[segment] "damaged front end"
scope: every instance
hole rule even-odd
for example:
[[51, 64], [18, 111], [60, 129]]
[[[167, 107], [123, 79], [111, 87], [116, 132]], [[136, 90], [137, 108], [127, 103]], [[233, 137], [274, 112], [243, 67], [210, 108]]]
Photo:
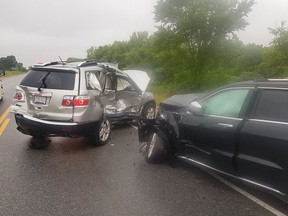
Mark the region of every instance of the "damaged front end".
[[183, 115], [187, 112], [187, 108], [189, 104], [200, 96], [199, 94], [191, 94], [187, 95], [176, 95], [169, 98], [161, 102], [158, 110], [156, 119], [139, 119], [138, 132], [139, 140], [141, 144], [140, 147], [140, 153], [142, 153], [147, 161], [152, 163], [157, 162], [161, 159], [166, 155], [170, 156], [174, 156], [177, 152], [177, 150], [180, 145], [178, 145], [181, 141], [180, 127]]
[[173, 156], [176, 151], [174, 146], [177, 141], [179, 137], [179, 131], [177, 123], [175, 118], [173, 114], [169, 111], [165, 111], [160, 114], [159, 111], [156, 119], [140, 119], [138, 122], [138, 131], [139, 141], [141, 144], [139, 149], [140, 153], [144, 155], [146, 161], [153, 163], [158, 162], [166, 156]]

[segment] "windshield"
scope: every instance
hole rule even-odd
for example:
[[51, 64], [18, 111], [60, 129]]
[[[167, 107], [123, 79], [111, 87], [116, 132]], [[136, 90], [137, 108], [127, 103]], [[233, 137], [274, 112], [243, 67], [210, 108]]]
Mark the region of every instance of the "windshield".
[[[43, 88], [52, 89], [73, 90], [74, 89], [75, 79], [75, 73], [73, 72], [49, 71], [39, 71], [31, 70], [22, 81], [20, 84], [26, 86], [39, 88], [39, 87]], [[45, 82], [45, 84], [42, 83]]]

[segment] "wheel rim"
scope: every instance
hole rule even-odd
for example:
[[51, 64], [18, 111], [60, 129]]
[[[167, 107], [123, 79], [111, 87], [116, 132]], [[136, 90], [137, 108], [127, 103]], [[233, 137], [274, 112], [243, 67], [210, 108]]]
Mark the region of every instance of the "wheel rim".
[[155, 146], [156, 140], [156, 138], [157, 134], [155, 133], [153, 133], [149, 146], [148, 153], [148, 158], [150, 158], [153, 152]]
[[109, 137], [111, 128], [110, 127], [110, 122], [107, 120], [103, 120], [100, 126], [99, 133], [99, 137], [101, 141], [106, 141], [108, 138]]
[[149, 119], [153, 119], [155, 116], [155, 111], [154, 107], [150, 107], [147, 109], [146, 118]]

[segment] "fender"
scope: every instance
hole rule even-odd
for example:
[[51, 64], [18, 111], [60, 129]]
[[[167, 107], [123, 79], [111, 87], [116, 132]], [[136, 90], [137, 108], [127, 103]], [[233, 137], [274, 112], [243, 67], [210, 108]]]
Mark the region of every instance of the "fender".
[[138, 122], [138, 133], [139, 141], [142, 142], [147, 142], [150, 134], [155, 133], [156, 133], [163, 139], [167, 153], [172, 153], [172, 148], [171, 140], [175, 140], [173, 138], [173, 132], [167, 127], [163, 127], [159, 121], [156, 121], [156, 119], [140, 119]]

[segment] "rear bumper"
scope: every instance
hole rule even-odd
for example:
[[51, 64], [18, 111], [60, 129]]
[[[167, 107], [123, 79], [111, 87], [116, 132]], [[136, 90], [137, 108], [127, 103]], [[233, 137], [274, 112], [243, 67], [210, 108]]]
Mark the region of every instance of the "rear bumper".
[[72, 122], [71, 123], [67, 122], [56, 122], [41, 120], [27, 115], [15, 114], [15, 120], [18, 127], [17, 128], [19, 131], [25, 134], [33, 136], [46, 136], [71, 137], [75, 137], [88, 136], [93, 134], [96, 133], [97, 128], [99, 124], [99, 121], [92, 122], [86, 123], [81, 124]]

